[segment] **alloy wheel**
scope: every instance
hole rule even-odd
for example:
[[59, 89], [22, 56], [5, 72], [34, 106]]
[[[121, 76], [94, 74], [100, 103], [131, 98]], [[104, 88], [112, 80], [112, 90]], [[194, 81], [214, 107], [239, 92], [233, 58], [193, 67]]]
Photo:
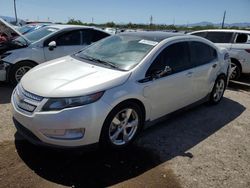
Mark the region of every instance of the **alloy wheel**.
[[126, 108], [118, 112], [114, 117], [110, 125], [109, 130], [109, 138], [112, 143], [119, 146], [124, 145], [131, 141], [133, 138], [134, 137], [139, 125], [139, 118], [137, 113], [134, 109], [130, 108]]
[[225, 83], [224, 79], [220, 78], [216, 83], [215, 88], [213, 95], [214, 101], [217, 102], [220, 100], [223, 95], [223, 93], [225, 89]]
[[15, 73], [15, 78], [17, 82], [20, 82], [21, 79], [24, 75], [25, 74], [33, 67], [27, 66], [23, 66], [19, 68], [18, 68]]

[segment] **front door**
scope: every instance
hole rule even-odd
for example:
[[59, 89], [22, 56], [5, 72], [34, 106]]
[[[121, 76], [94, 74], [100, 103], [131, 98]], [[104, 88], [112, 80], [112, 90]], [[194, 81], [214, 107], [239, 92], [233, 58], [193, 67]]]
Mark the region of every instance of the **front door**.
[[[69, 55], [82, 49], [85, 45], [82, 44], [81, 38], [82, 38], [80, 30], [76, 30], [74, 31], [70, 31], [58, 36], [59, 37], [53, 37], [53, 39], [47, 41], [44, 47], [44, 53], [46, 61], [47, 61], [64, 56]], [[52, 49], [49, 49], [48, 45], [51, 41], [55, 41], [56, 43], [56, 47]]]
[[[178, 42], [167, 47], [161, 52], [151, 65], [146, 74], [146, 77], [151, 77], [154, 79], [141, 83], [145, 85], [144, 90], [144, 94], [145, 98], [147, 98], [151, 105], [151, 120], [158, 118], [166, 114], [170, 113], [179, 109], [194, 102], [195, 98], [194, 97], [192, 80], [193, 76], [193, 71], [189, 56], [188, 46], [188, 42]], [[169, 71], [164, 75], [164, 71], [161, 77], [160, 75], [162, 70], [166, 69], [166, 65]]]

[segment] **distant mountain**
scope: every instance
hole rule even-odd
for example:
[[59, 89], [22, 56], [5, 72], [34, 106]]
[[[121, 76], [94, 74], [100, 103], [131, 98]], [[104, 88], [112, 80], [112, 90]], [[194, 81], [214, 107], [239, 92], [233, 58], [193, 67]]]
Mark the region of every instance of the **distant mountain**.
[[[215, 27], [221, 26], [221, 23], [215, 23], [209, 22], [203, 21], [205, 22], [193, 23], [194, 24], [190, 24], [188, 25], [192, 27], [199, 26], [205, 26], [210, 25], [217, 26]], [[245, 22], [241, 23], [230, 23], [232, 24], [225, 23], [225, 26], [228, 27], [236, 26], [237, 27], [250, 27], [250, 22]]]
[[[15, 25], [16, 23], [15, 24], [16, 20], [14, 17], [4, 16], [0, 16], [0, 18], [1, 18], [7, 22], [12, 24]], [[18, 19], [18, 23], [22, 25], [24, 25], [26, 22], [24, 20], [20, 19]]]

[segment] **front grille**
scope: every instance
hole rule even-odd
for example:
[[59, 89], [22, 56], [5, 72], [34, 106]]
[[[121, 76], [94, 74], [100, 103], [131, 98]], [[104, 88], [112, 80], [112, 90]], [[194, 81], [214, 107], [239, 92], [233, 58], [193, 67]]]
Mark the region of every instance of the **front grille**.
[[43, 97], [36, 95], [24, 90], [24, 89], [21, 85], [20, 83], [17, 88], [20, 92], [22, 92], [23, 95], [32, 100], [38, 101], [42, 101]]
[[20, 84], [16, 87], [16, 88], [14, 92], [14, 98], [16, 106], [20, 109], [26, 112], [32, 113], [40, 103], [42, 101], [43, 97], [36, 95], [24, 90]]

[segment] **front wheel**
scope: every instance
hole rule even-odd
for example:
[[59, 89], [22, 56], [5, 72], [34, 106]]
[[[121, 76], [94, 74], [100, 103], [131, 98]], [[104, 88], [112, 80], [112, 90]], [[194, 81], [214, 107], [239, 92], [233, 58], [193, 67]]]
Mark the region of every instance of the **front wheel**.
[[225, 76], [219, 76], [215, 82], [212, 92], [210, 95], [210, 101], [209, 99], [210, 104], [218, 104], [221, 100], [223, 97], [224, 92], [226, 88], [226, 80]]
[[15, 85], [20, 82], [21, 78], [31, 69], [35, 66], [35, 64], [31, 62], [25, 61], [26, 62], [21, 62], [15, 65], [14, 66], [11, 70], [10, 73], [9, 78], [9, 82], [10, 80], [11, 84]]
[[102, 130], [101, 137], [100, 141], [102, 146], [107, 147], [115, 148], [117, 149], [122, 148], [132, 143], [136, 137], [142, 126], [143, 121], [143, 117], [142, 112], [139, 106], [135, 103], [129, 102], [127, 102], [120, 105], [119, 105], [112, 110], [106, 119]]

